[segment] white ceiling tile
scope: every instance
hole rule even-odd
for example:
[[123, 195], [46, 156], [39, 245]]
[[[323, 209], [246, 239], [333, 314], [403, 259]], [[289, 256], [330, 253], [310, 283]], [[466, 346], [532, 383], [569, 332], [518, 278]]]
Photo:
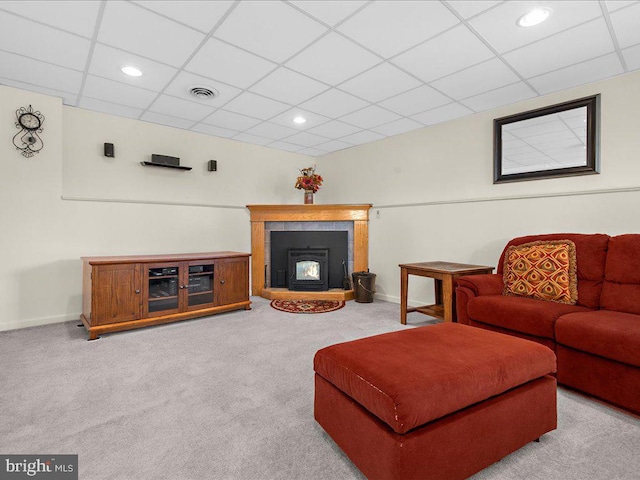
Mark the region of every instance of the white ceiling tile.
[[211, 37], [186, 66], [185, 70], [235, 86], [245, 88], [254, 83], [276, 67], [276, 64], [218, 40]]
[[326, 85], [303, 75], [286, 68], [279, 68], [250, 88], [250, 91], [281, 101], [294, 105], [304, 101], [330, 88]]
[[640, 69], [640, 45], [639, 45], [623, 50], [622, 52], [628, 68], [629, 70], [633, 70]]
[[[535, 29], [520, 29], [514, 24], [522, 9], [539, 2], [535, 0], [501, 2], [456, 0], [436, 1], [256, 1], [252, 0], [196, 1], [14, 1], [0, 0], [0, 83], [61, 98], [64, 103], [129, 118], [139, 118], [208, 135], [261, 144], [314, 156], [366, 142], [526, 99], [640, 69], [640, 2], [553, 1], [539, 0], [555, 10], [550, 20]], [[187, 91], [198, 84], [219, 91], [219, 96], [209, 100], [195, 99]], [[123, 63], [134, 64], [145, 73], [141, 78], [124, 77], [119, 70]], [[622, 52], [616, 52], [602, 13], [609, 16]], [[500, 49], [506, 65], [496, 60], [493, 44]], [[21, 40], [27, 31], [38, 41], [29, 43]], [[298, 114], [307, 118], [306, 124], [292, 123]], [[95, 46], [88, 40], [96, 34]]]
[[423, 125], [410, 119], [406, 118], [402, 118], [393, 122], [373, 128], [371, 130], [382, 135], [387, 136], [391, 136], [400, 134], [420, 128], [423, 128]]
[[329, 138], [338, 138], [355, 133], [362, 129], [342, 122], [337, 120], [333, 120], [313, 128], [308, 131], [312, 133]]
[[[296, 107], [282, 113], [268, 120], [273, 123], [275, 123], [298, 130], [306, 130], [329, 121], [327, 117], [305, 110]], [[306, 123], [298, 124], [293, 121], [295, 118], [300, 116], [306, 118]]]
[[90, 38], [92, 38], [100, 5], [100, 2], [93, 2], [89, 1], [81, 2], [69, 0], [68, 1], [34, 0], [26, 1], [22, 0], [16, 1], [10, 1], [4, 0], [0, 2], [0, 9], [10, 11], [30, 19]]
[[268, 146], [270, 147], [292, 152], [296, 152], [300, 151], [303, 147], [283, 141], [275, 141], [277, 142], [270, 143]]
[[205, 38], [204, 34], [182, 25], [128, 2], [116, 1], [111, 1], [106, 4], [97, 41], [113, 46], [178, 67], [183, 65], [193, 51]]
[[414, 88], [420, 85], [420, 81], [403, 72], [397, 68], [385, 62], [375, 67], [340, 85], [339, 88], [352, 94], [373, 102], [377, 102], [410, 89]]
[[220, 127], [200, 123], [192, 127], [191, 130], [200, 133], [221, 137], [230, 138], [238, 134], [240, 132], [233, 130], [227, 129]]
[[365, 101], [348, 94], [335, 89], [331, 89], [302, 104], [301, 107], [331, 118], [336, 118], [364, 107], [369, 104]]
[[451, 102], [451, 99], [440, 93], [428, 86], [422, 86], [381, 102], [380, 105], [393, 111], [401, 115], [408, 116], [446, 104]]
[[542, 74], [612, 52], [614, 48], [606, 25], [603, 19], [598, 19], [524, 47], [504, 55], [505, 60], [526, 78]]
[[352, 113], [345, 116], [340, 119], [342, 121], [365, 129], [378, 126], [387, 123], [400, 119], [400, 115], [394, 113], [375, 105], [372, 105], [361, 110]]
[[392, 62], [397, 65], [427, 82], [437, 79], [494, 57], [493, 52], [487, 47], [464, 25], [460, 25], [427, 42], [412, 49], [394, 58]]
[[496, 1], [478, 0], [449, 0], [447, 3], [466, 19], [476, 15], [502, 2], [500, 0]]
[[262, 122], [260, 120], [224, 110], [217, 110], [217, 111], [202, 121], [202, 122], [206, 124], [239, 131], [243, 131], [256, 125]]
[[286, 66], [331, 85], [336, 85], [364, 71], [381, 62], [379, 58], [352, 42], [333, 32], [325, 36], [289, 61]]
[[621, 48], [628, 47], [640, 43], [640, 2], [634, 5], [611, 14], [610, 16], [618, 42]]
[[247, 130], [246, 133], [256, 135], [274, 140], [278, 140], [295, 134], [299, 132], [292, 128], [268, 122], [264, 122], [260, 124]]
[[245, 115], [249, 115], [266, 120], [290, 108], [290, 106], [283, 103], [254, 94], [250, 92], [244, 92], [225, 105], [225, 109], [237, 113]]
[[[127, 52], [104, 45], [96, 44], [93, 53], [89, 68], [89, 73], [114, 80], [122, 83], [126, 83], [158, 92], [163, 89], [175, 74], [177, 69], [165, 65]], [[120, 70], [124, 65], [137, 67], [144, 75], [135, 78], [125, 74]]]
[[316, 157], [319, 156], [323, 155], [327, 153], [327, 151], [319, 149], [320, 148], [305, 148], [303, 149], [298, 151], [297, 153], [303, 154]]
[[328, 139], [324, 137], [306, 132], [300, 132], [296, 134], [285, 139], [289, 143], [297, 144], [304, 147], [313, 147], [321, 143], [325, 143]]
[[84, 70], [87, 60], [90, 45], [90, 41], [69, 33], [63, 32], [54, 28], [38, 24], [7, 13], [0, 15], [0, 43], [2, 50], [23, 55], [27, 57], [78, 70]]
[[338, 30], [344, 33], [354, 40], [386, 58], [393, 56], [459, 23], [458, 19], [444, 6], [439, 2], [396, 1], [374, 1], [339, 26]]
[[154, 11], [174, 20], [190, 26], [202, 32], [207, 33], [215, 26], [234, 3], [232, 0], [221, 0], [211, 1], [189, 0], [172, 1], [156, 0], [150, 1], [135, 1], [134, 3]]
[[13, 87], [28, 91], [40, 93], [53, 97], [57, 97], [62, 99], [64, 105], [75, 106], [77, 101], [77, 96], [74, 94], [40, 86], [4, 78], [0, 77], [0, 85], [4, 85]]
[[78, 94], [81, 86], [83, 75], [80, 71], [73, 70], [17, 55], [0, 51], [0, 77], [38, 86], [67, 92], [74, 95]]
[[[578, 1], [545, 1], [531, 0], [529, 1], [507, 1], [469, 21], [470, 25], [500, 53], [504, 53], [531, 43], [601, 16], [600, 2], [586, 0]], [[534, 8], [544, 6], [549, 7], [554, 11], [548, 20], [534, 27], [526, 28], [520, 27], [515, 23], [521, 16]]]
[[327, 24], [333, 26], [350, 15], [362, 6], [368, 2], [352, 0], [348, 1], [340, 0], [299, 0], [290, 2], [302, 9], [314, 17]]
[[536, 77], [529, 79], [529, 83], [541, 94], [547, 94], [591, 82], [597, 81], [610, 76], [625, 73], [616, 53], [611, 54], [558, 70]]
[[120, 105], [86, 97], [83, 97], [80, 102], [79, 107], [90, 110], [104, 113], [121, 117], [136, 119], [142, 114], [143, 110]]
[[240, 141], [240, 142], [253, 144], [265, 146], [272, 142], [272, 139], [267, 139], [257, 136], [244, 133], [240, 133], [232, 138], [234, 140]]
[[155, 98], [157, 93], [144, 89], [98, 77], [89, 74], [86, 79], [83, 92], [83, 96], [123, 105], [126, 105], [135, 108], [146, 109]]
[[[188, 72], [182, 71], [171, 83], [165, 90], [164, 93], [177, 97], [191, 100], [200, 103], [217, 107], [222, 106], [241, 93], [240, 89], [193, 74]], [[208, 99], [200, 99], [192, 96], [188, 91], [195, 86], [201, 86], [216, 90], [218, 92], [218, 96]]]
[[451, 120], [473, 114], [474, 112], [468, 108], [458, 103], [452, 103], [412, 116], [411, 118], [427, 126], [448, 121]]
[[241, 1], [214, 34], [218, 38], [246, 49], [259, 55], [279, 63], [290, 57], [327, 31], [326, 27], [283, 2], [252, 1]]
[[190, 129], [194, 125], [193, 121], [178, 118], [157, 113], [153, 112], [145, 112], [140, 118], [140, 120], [158, 124], [166, 126], [178, 128], [183, 129]]
[[365, 130], [342, 138], [340, 140], [349, 143], [353, 145], [357, 145], [372, 142], [384, 138], [384, 136], [374, 132]]
[[460, 99], [469, 97], [501, 87], [519, 81], [519, 77], [498, 58], [494, 58], [478, 65], [474, 66], [431, 83], [433, 87], [450, 96], [455, 99]]
[[515, 84], [501, 88], [473, 97], [461, 101], [464, 105], [477, 112], [485, 111], [502, 106], [519, 102], [536, 96], [536, 93], [529, 88], [526, 84], [520, 82]]
[[[331, 140], [333, 141], [325, 142], [314, 147], [326, 152], [332, 152], [349, 148], [354, 145], [337, 140]], [[305, 151], [301, 151], [302, 154]]]
[[607, 7], [607, 10], [611, 12], [616, 11], [621, 8], [631, 5], [636, 4], [638, 0], [629, 0], [631, 1], [623, 0], [606, 0], [605, 3]]
[[195, 121], [199, 121], [211, 114], [214, 110], [214, 106], [206, 106], [199, 103], [186, 100], [167, 95], [161, 95], [148, 107], [149, 111], [177, 117], [183, 119]]

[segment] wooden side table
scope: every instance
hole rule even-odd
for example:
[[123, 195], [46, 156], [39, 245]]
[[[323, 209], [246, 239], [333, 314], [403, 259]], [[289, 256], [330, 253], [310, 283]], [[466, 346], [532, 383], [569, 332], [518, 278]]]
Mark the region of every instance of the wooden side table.
[[[464, 275], [489, 274], [493, 272], [493, 267], [436, 261], [418, 263], [400, 264], [401, 272], [401, 323], [406, 324], [407, 313], [417, 311], [421, 313], [442, 319], [446, 322], [456, 321], [454, 279]], [[414, 275], [431, 278], [435, 280], [435, 304], [408, 308], [408, 275]]]

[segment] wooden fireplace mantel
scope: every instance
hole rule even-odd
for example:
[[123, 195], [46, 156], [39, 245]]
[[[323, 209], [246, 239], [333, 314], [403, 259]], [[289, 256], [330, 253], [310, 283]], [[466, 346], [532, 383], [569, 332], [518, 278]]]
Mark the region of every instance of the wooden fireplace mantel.
[[[327, 205], [315, 204], [302, 205], [246, 205], [250, 211], [251, 223], [251, 250], [252, 256], [251, 279], [251, 287], [252, 295], [258, 295], [267, 298], [285, 298], [290, 299], [301, 298], [300, 294], [304, 294], [306, 300], [310, 297], [309, 292], [291, 292], [280, 289], [265, 289], [265, 222], [318, 222], [353, 221], [354, 225], [353, 265], [354, 271], [366, 271], [368, 267], [368, 221], [371, 204], [356, 204], [352, 205], [334, 204]], [[330, 292], [314, 292], [313, 297], [340, 298], [347, 299], [343, 292]]]

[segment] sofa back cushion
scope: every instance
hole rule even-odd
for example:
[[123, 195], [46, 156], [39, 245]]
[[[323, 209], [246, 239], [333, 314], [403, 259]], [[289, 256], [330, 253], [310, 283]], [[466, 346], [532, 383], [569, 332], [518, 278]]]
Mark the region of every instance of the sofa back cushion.
[[640, 314], [640, 257], [640, 234], [627, 234], [611, 237], [609, 244], [609, 251], [607, 257], [604, 283], [600, 302], [603, 309], [636, 314]]
[[609, 236], [605, 234], [590, 234], [559, 233], [555, 234], [534, 235], [515, 238], [508, 243], [503, 251], [497, 266], [497, 273], [503, 274], [505, 254], [509, 246], [539, 241], [570, 240], [575, 244], [576, 249], [578, 296], [576, 304], [590, 308], [598, 308], [600, 303], [600, 296], [604, 280]]

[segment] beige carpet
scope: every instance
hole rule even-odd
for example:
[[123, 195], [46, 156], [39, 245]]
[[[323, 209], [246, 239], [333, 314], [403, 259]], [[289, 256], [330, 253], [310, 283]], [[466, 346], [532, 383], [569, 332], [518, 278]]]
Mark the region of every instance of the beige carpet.
[[[30, 454], [79, 454], [80, 479], [262, 480], [279, 479], [323, 480], [364, 478], [313, 420], [313, 353], [325, 345], [404, 328], [399, 323], [399, 305], [388, 303], [358, 304], [350, 301], [342, 310], [319, 315], [293, 315], [273, 310], [265, 299], [253, 298], [254, 309], [157, 327], [108, 335], [97, 341], [87, 343], [85, 331], [72, 322], [0, 333], [0, 452]], [[474, 480], [497, 479], [583, 480], [638, 479], [640, 470], [640, 419], [563, 389], [559, 391], [559, 429], [534, 442], [475, 476]], [[425, 324], [426, 317], [411, 313], [409, 322]]]

